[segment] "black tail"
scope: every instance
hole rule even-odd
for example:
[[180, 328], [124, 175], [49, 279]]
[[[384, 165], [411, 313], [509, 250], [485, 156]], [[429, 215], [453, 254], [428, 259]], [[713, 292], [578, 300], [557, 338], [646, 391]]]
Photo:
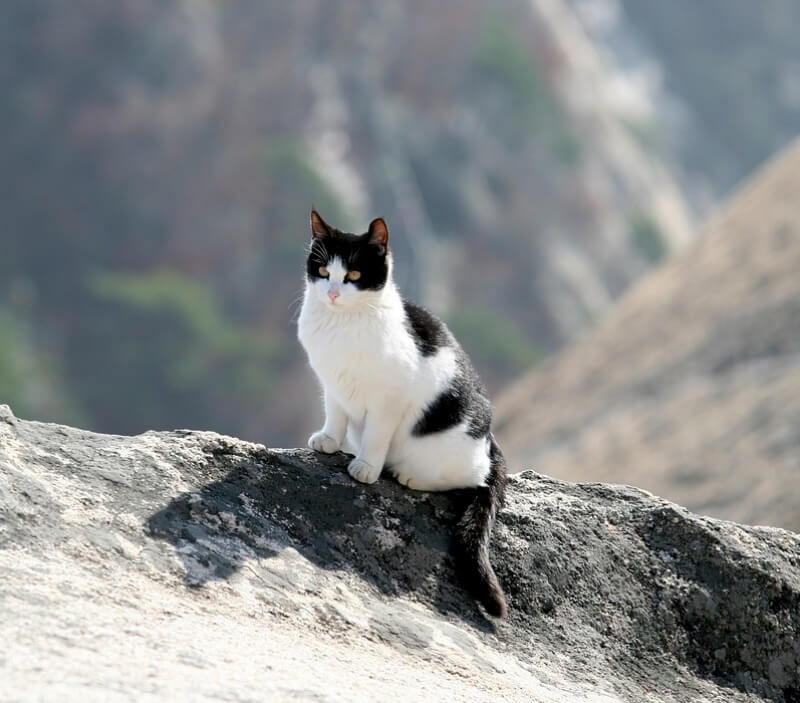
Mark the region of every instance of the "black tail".
[[456, 563], [461, 577], [474, 597], [482, 603], [488, 613], [497, 617], [504, 617], [508, 610], [503, 592], [489, 559], [489, 543], [497, 512], [503, 507], [506, 483], [506, 470], [504, 457], [493, 436], [489, 435], [491, 467], [485, 486], [479, 486], [469, 491], [474, 491], [473, 496], [457, 525], [454, 538]]

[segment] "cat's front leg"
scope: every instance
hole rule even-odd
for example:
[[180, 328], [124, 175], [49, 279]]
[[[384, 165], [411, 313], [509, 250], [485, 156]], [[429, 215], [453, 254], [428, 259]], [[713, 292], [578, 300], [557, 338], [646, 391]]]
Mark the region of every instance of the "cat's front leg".
[[379, 410], [367, 412], [359, 450], [356, 457], [349, 464], [348, 471], [353, 478], [364, 483], [374, 483], [380, 475], [384, 466], [391, 441], [402, 418], [402, 413], [398, 413], [395, 409], [382, 408]]
[[323, 453], [334, 453], [340, 449], [346, 432], [348, 419], [344, 410], [336, 401], [326, 389], [324, 397], [325, 421], [323, 428], [311, 435], [308, 441], [308, 446], [315, 451]]

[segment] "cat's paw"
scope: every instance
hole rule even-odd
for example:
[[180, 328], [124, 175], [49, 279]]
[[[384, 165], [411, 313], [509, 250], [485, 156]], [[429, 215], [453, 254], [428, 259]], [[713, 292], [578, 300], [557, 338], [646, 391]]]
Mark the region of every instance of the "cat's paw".
[[311, 435], [308, 441], [308, 446], [313, 450], [322, 453], [330, 454], [338, 451], [340, 447], [338, 442], [332, 437], [322, 431], [318, 431]]
[[433, 491], [438, 489], [433, 484], [427, 483], [412, 475], [402, 474], [398, 474], [396, 477], [397, 482], [403, 486], [411, 490], [424, 491]]
[[413, 488], [412, 484], [413, 480], [411, 476], [407, 474], [396, 474], [395, 477], [398, 483], [407, 488]]
[[380, 475], [381, 469], [370, 464], [359, 458], [355, 458], [350, 463], [348, 467], [349, 474], [355, 479], [363, 483], [374, 483]]

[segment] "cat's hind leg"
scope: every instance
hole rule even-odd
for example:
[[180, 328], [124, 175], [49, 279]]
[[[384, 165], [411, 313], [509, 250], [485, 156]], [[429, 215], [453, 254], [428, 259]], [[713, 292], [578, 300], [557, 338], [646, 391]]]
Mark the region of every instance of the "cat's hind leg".
[[399, 483], [413, 490], [428, 491], [443, 491], [483, 485], [490, 468], [490, 461], [486, 438], [474, 438], [468, 435], [466, 426], [457, 426], [445, 431], [431, 434], [420, 437], [410, 436], [397, 448], [390, 459], [390, 468]]
[[437, 491], [448, 490], [448, 487], [443, 487], [440, 481], [427, 478], [412, 474], [402, 474], [395, 474], [396, 480], [402, 485], [412, 490], [423, 491]]

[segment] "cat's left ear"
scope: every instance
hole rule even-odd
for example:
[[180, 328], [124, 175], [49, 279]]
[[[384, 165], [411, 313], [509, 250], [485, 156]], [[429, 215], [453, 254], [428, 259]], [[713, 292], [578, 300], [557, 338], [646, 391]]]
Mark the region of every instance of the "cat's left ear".
[[382, 249], [382, 253], [384, 253], [388, 247], [388, 228], [383, 218], [380, 217], [373, 220], [370, 224], [368, 232], [370, 243], [376, 244]]
[[327, 223], [322, 218], [317, 211], [312, 209], [310, 216], [310, 225], [313, 239], [316, 239], [331, 236], [331, 229]]

